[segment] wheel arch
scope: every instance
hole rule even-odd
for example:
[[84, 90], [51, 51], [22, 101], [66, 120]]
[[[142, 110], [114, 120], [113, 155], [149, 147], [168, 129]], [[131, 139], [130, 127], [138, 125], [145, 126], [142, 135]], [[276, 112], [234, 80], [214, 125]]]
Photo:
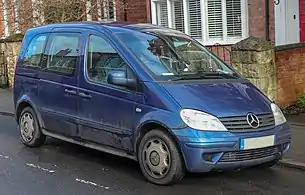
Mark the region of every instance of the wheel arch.
[[136, 157], [138, 156], [138, 148], [140, 144], [141, 139], [143, 138], [145, 134], [154, 129], [158, 129], [161, 130], [167, 134], [173, 139], [174, 143], [178, 148], [179, 154], [180, 154], [182, 158], [184, 163], [186, 163], [185, 161], [185, 157], [183, 153], [178, 140], [167, 126], [157, 121], [146, 121], [146, 122], [140, 125], [136, 133], [134, 144], [134, 149]]
[[19, 102], [18, 103], [16, 107], [15, 114], [15, 119], [17, 123], [19, 123], [19, 119], [20, 115], [22, 112], [26, 107], [30, 107], [35, 113], [38, 119], [38, 123], [41, 128], [43, 126], [43, 122], [40, 114], [35, 106], [33, 106], [33, 104], [28, 100], [25, 99]]

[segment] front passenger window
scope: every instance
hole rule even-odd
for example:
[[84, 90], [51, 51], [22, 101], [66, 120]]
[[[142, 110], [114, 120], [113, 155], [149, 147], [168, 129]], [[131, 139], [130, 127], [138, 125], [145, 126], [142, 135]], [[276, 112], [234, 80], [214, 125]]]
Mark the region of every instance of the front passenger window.
[[89, 79], [93, 81], [98, 82], [107, 83], [107, 78], [109, 71], [114, 70], [122, 70], [126, 71], [127, 70], [127, 66], [123, 59], [120, 56], [108, 42], [104, 39], [100, 37], [93, 35], [91, 35], [89, 39], [87, 58], [87, 70]]

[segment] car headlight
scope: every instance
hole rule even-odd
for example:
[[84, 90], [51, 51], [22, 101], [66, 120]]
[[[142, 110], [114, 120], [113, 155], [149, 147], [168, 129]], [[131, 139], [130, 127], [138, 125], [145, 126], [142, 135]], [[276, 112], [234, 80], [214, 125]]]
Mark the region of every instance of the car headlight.
[[275, 126], [276, 126], [286, 123], [287, 120], [286, 119], [284, 115], [281, 110], [276, 104], [272, 103], [271, 106], [272, 111], [274, 116], [275, 122]]
[[226, 127], [219, 121], [219, 119], [214, 116], [211, 115], [200, 111], [189, 109], [182, 109], [180, 112], [180, 116], [184, 123], [191, 128], [198, 130], [209, 131], [227, 131]]

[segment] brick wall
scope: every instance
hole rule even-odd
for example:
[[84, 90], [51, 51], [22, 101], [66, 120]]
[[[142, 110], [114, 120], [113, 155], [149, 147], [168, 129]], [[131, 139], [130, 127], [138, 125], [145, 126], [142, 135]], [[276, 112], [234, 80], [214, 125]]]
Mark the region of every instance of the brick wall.
[[294, 44], [277, 47], [277, 50], [275, 56], [277, 80], [277, 103], [282, 107], [286, 107], [291, 104], [295, 102], [299, 97], [299, 96], [305, 94], [305, 44], [303, 43], [298, 44]]
[[[266, 22], [265, 17], [266, 19], [265, 8], [265, 0], [248, 0], [248, 4], [249, 24], [249, 35], [263, 39], [266, 39]], [[275, 28], [274, 7], [274, 3], [273, 0], [269, 1], [269, 20], [270, 24], [269, 25], [270, 37], [271, 41], [275, 41]]]
[[[150, 21], [149, 17], [150, 19], [149, 13], [150, 15], [149, 6], [149, 0], [126, 0], [127, 8], [126, 10], [127, 14], [127, 21], [130, 22], [135, 22], [146, 23]], [[121, 5], [117, 4], [117, 19], [123, 21], [125, 21], [124, 10], [123, 10]]]

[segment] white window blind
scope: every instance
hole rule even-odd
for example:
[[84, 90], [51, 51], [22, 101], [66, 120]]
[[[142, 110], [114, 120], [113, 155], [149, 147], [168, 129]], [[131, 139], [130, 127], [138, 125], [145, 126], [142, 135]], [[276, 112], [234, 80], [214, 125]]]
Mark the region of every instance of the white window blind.
[[226, 4], [227, 22], [227, 33], [228, 37], [237, 37], [241, 38], [242, 37], [242, 33], [241, 10], [241, 0], [226, 0]]
[[158, 18], [158, 25], [166, 27], [168, 27], [168, 22], [169, 24], [168, 17], [168, 13], [167, 2], [165, 1], [161, 1], [163, 2], [158, 2], [158, 4], [157, 8], [158, 12], [159, 12], [157, 16]]
[[242, 39], [247, 37], [247, 10], [248, 0], [151, 0], [155, 10], [152, 9], [153, 18], [156, 18], [153, 23], [159, 25], [168, 27], [169, 26], [186, 33], [198, 40], [210, 44], [220, 43], [221, 44], [232, 44]]
[[189, 18], [190, 36], [191, 36], [196, 39], [202, 39], [202, 25], [200, 0], [190, 0], [188, 1], [189, 13]]
[[216, 38], [217, 39], [222, 39], [223, 37], [223, 21], [222, 19], [223, 15], [222, 4], [222, 0], [207, 0], [207, 17], [208, 23], [208, 37], [212, 39]]
[[180, 31], [183, 32], [185, 31], [184, 22], [183, 4], [183, 2], [181, 1], [175, 1], [173, 2], [174, 6], [174, 13], [173, 11], [174, 17], [173, 16], [174, 20], [174, 27], [175, 29]]

